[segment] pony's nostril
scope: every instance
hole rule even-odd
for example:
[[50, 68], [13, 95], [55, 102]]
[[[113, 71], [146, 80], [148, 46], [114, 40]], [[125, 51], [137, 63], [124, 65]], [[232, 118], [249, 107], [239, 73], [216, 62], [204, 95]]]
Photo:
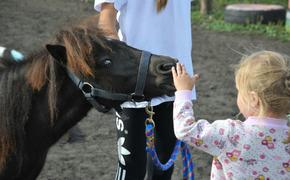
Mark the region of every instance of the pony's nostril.
[[173, 67], [176, 67], [176, 65], [179, 61], [176, 57], [174, 60], [176, 61], [172, 64], [174, 64]]
[[159, 71], [168, 72], [166, 71], [171, 71], [171, 68], [175, 66], [175, 63], [164, 63], [166, 64], [161, 64], [158, 68]]

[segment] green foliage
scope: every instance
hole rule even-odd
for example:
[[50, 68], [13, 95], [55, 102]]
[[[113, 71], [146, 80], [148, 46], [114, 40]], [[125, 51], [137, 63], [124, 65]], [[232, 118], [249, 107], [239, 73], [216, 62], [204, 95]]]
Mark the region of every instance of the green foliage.
[[214, 3], [213, 7], [213, 11], [211, 15], [207, 16], [202, 16], [199, 11], [199, 5], [197, 4], [194, 5], [192, 13], [192, 23], [196, 23], [207, 29], [217, 31], [237, 32], [252, 34], [260, 34], [264, 35], [268, 37], [279, 39], [285, 41], [290, 41], [290, 33], [285, 31], [285, 25], [281, 23], [279, 24], [271, 24], [267, 25], [261, 24], [247, 24], [245, 25], [228, 23], [224, 22], [224, 7], [229, 4], [240, 3], [259, 3], [276, 4], [283, 5], [286, 9], [288, 5], [288, 0], [213, 0]]
[[284, 5], [282, 6], [287, 7], [288, 1], [289, 0], [213, 0], [214, 6], [216, 8], [222, 8], [229, 4], [242, 3], [260, 3], [273, 4]]

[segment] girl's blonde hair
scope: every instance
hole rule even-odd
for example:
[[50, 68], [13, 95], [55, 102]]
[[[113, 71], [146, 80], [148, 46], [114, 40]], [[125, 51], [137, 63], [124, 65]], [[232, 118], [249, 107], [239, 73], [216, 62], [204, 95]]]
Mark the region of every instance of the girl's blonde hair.
[[156, 0], [156, 4], [157, 12], [159, 12], [163, 9], [164, 9], [167, 3], [167, 0]]
[[287, 57], [275, 52], [269, 51], [262, 51], [251, 54], [253, 55], [244, 57], [241, 61], [236, 70], [235, 76], [237, 88], [238, 88], [242, 96], [242, 97], [246, 97], [250, 92], [254, 92], [258, 95], [260, 103], [259, 110], [261, 116], [266, 115], [267, 112], [271, 112], [277, 115], [287, 115], [290, 111], [290, 81], [289, 60]]

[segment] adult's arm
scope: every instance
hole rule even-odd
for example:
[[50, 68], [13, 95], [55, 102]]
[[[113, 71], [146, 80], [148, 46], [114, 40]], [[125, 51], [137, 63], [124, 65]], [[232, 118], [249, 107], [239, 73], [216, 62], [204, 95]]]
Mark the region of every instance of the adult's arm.
[[101, 5], [99, 17], [98, 26], [102, 29], [103, 29], [107, 36], [108, 37], [115, 39], [119, 39], [118, 36], [116, 26], [117, 22], [116, 19], [117, 11], [114, 7], [114, 4], [112, 3], [102, 3]]

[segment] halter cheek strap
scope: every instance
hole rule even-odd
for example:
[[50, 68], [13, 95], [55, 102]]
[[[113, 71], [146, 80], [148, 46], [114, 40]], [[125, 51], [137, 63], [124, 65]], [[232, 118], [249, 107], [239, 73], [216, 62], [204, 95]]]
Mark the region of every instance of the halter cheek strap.
[[146, 80], [147, 75], [149, 67], [151, 57], [151, 53], [146, 51], [142, 51], [142, 53], [140, 61], [138, 73], [136, 86], [135, 91], [135, 92], [131, 94], [134, 101], [141, 101], [145, 99], [144, 92], [144, 91]]
[[98, 102], [97, 102], [95, 98], [100, 98], [117, 101], [123, 101], [121, 102], [130, 101], [139, 102], [144, 100], [145, 99], [144, 92], [145, 84], [151, 57], [151, 53], [146, 51], [142, 51], [139, 67], [135, 92], [130, 94], [118, 93], [114, 93], [98, 88], [95, 87], [88, 82], [84, 82], [77, 77], [74, 73], [69, 70], [66, 66], [62, 65], [66, 70], [69, 77], [77, 86], [83, 93], [86, 98], [94, 107], [102, 112], [102, 108], [106, 112], [108, 108], [102, 105]]

